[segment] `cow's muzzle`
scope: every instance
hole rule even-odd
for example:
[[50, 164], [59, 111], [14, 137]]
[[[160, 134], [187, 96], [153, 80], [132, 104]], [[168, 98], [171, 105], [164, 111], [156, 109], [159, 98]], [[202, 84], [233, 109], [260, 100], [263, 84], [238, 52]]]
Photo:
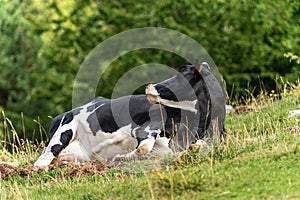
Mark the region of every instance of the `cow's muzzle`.
[[160, 98], [159, 94], [160, 95], [153, 84], [149, 84], [146, 88], [145, 92], [147, 97], [150, 102], [156, 104], [160, 103], [161, 98]]

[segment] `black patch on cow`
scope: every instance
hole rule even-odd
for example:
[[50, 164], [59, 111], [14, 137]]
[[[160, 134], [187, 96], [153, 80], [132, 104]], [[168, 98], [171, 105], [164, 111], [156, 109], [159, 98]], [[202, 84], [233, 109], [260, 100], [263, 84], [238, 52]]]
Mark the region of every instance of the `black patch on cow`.
[[197, 109], [199, 113], [200, 116], [198, 117], [200, 118], [198, 126], [197, 135], [197, 139], [203, 139], [206, 134], [206, 130], [208, 129], [209, 125], [211, 122], [211, 103], [210, 94], [206, 84], [203, 79], [202, 77], [201, 79], [194, 87], [194, 89], [197, 94], [198, 99], [197, 106], [198, 107]]
[[52, 153], [55, 157], [58, 156], [58, 155], [61, 151], [63, 149], [62, 145], [59, 144], [55, 144], [57, 145], [53, 145], [51, 148], [51, 151]]
[[148, 121], [149, 121], [150, 117], [149, 116], [149, 112], [141, 112], [143, 113], [139, 113], [133, 116], [132, 115], [132, 119], [134, 123], [134, 124], [139, 125], [141, 125]]
[[61, 150], [67, 146], [72, 138], [73, 134], [72, 130], [70, 129], [68, 130], [64, 131], [66, 132], [61, 133], [61, 135], [60, 142], [63, 144], [58, 144], [54, 145], [51, 147], [51, 151], [55, 157], [59, 155], [58, 154], [62, 151]]
[[98, 131], [101, 130], [100, 124], [99, 124], [97, 116], [95, 112], [94, 112], [92, 113], [91, 113], [87, 119], [88, 125], [89, 123], [89, 128], [90, 128], [94, 136], [95, 136]]
[[[162, 99], [166, 99], [176, 101], [176, 97], [180, 101], [184, 100], [188, 100], [192, 101], [197, 99], [196, 110], [197, 108], [197, 114], [186, 110], [182, 110], [165, 106], [165, 109], [167, 113], [167, 116], [165, 124], [165, 132], [160, 134], [162, 136], [171, 137], [174, 132], [174, 125], [179, 127], [178, 128], [177, 134], [179, 134], [179, 139], [185, 138], [187, 137], [192, 140], [202, 138], [207, 135], [207, 131], [211, 122], [211, 103], [210, 94], [206, 84], [203, 77], [195, 67], [191, 65], [185, 65], [179, 69], [180, 74], [172, 78], [162, 82], [155, 85], [155, 87], [159, 94]], [[191, 133], [187, 133], [187, 130], [193, 131]]]
[[62, 114], [60, 115], [59, 115], [53, 119], [51, 123], [49, 132], [48, 136], [48, 140], [46, 144], [47, 147], [49, 143], [55, 133], [60, 125], [62, 119], [64, 115]]
[[153, 105], [153, 104], [149, 102], [146, 96], [147, 95], [134, 95], [130, 97], [129, 105], [129, 109], [131, 121], [135, 122], [134, 123], [134, 125], [140, 126], [144, 124], [150, 120], [150, 110]]
[[61, 137], [60, 139], [61, 143], [65, 146], [64, 147], [69, 143], [72, 138], [73, 134], [73, 132], [70, 128], [69, 130], [64, 131], [66, 132], [61, 133]]
[[160, 134], [161, 137], [164, 137], [171, 138], [175, 130], [173, 129], [175, 128], [174, 126], [179, 123], [180, 123], [182, 119], [183, 121], [182, 116], [183, 118], [186, 116], [182, 115], [182, 110], [181, 110], [177, 108], [173, 108], [165, 106], [164, 108], [166, 113], [167, 117], [165, 117], [166, 120], [164, 124], [164, 128], [162, 132]]
[[147, 138], [141, 138], [137, 137], [136, 140], [137, 138], [137, 144], [136, 148], [138, 148], [138, 147], [142, 141], [146, 139]]
[[200, 72], [202, 77], [206, 80], [205, 81], [204, 83], [207, 91], [207, 96], [209, 96], [209, 113], [207, 120], [208, 126], [206, 132], [205, 130], [206, 134], [209, 138], [212, 138], [214, 134], [213, 131], [213, 126], [211, 122], [211, 120], [216, 119], [218, 120], [218, 128], [220, 132], [220, 137], [222, 140], [222, 136], [224, 132], [225, 112], [225, 97], [221, 82], [211, 73], [210, 68], [207, 63], [203, 63], [203, 70]]
[[159, 93], [161, 98], [164, 99], [175, 101], [178, 101], [178, 99], [176, 95], [174, 94], [170, 88], [161, 84], [157, 84], [155, 87], [155, 88], [158, 92]]
[[111, 109], [110, 103], [107, 103], [95, 110], [95, 112], [91, 113], [89, 117], [87, 119], [88, 124], [89, 122], [89, 126], [94, 136], [100, 130], [111, 133], [119, 129], [119, 127], [116, 123], [114, 119], [114, 116]]
[[157, 91], [162, 99], [170, 100], [178, 102], [179, 101], [187, 100], [192, 101], [196, 99], [197, 98], [197, 94], [193, 91], [193, 87], [200, 81], [201, 77], [200, 73], [198, 71], [194, 66], [190, 65], [186, 65], [178, 69], [180, 73], [175, 76], [160, 83], [159, 83], [154, 86]]
[[74, 108], [71, 112], [73, 113], [73, 117], [79, 114], [80, 112], [83, 108], [79, 107], [78, 108]]
[[64, 117], [61, 125], [62, 126], [69, 123], [73, 120], [74, 116], [73, 118], [73, 113], [71, 112], [67, 112]]

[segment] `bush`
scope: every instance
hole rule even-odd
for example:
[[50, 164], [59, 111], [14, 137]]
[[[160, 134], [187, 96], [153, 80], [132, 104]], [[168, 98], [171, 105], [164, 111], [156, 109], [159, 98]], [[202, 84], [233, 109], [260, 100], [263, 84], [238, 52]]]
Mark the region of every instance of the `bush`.
[[[43, 54], [47, 61], [48, 67], [62, 73], [67, 76], [65, 87], [72, 89], [72, 81], [83, 58], [99, 43], [107, 38], [120, 32], [134, 28], [152, 26], [170, 28], [186, 34], [198, 41], [211, 55], [226, 80], [229, 92], [235, 95], [246, 95], [245, 88], [252, 90], [262, 82], [266, 90], [274, 89], [276, 76], [290, 75], [296, 72], [295, 77], [299, 76], [299, 70], [296, 65], [283, 57], [285, 52], [298, 52], [300, 47], [299, 11], [300, 3], [295, 0], [284, 1], [276, 0], [252, 1], [248, 0], [242, 1], [238, 0], [224, 1], [217, 0], [211, 1], [196, 1], [184, 0], [179, 2], [170, 0], [162, 1], [154, 1], [142, 0], [137, 3], [129, 0], [115, 1], [70, 1], [64, 4], [54, 0], [46, 3], [50, 9], [45, 16], [43, 24], [48, 23], [50, 28], [46, 28], [40, 24], [37, 29], [49, 37], [44, 45]], [[142, 50], [130, 53], [116, 61], [112, 66], [123, 70], [119, 71], [110, 69], [110, 74], [107, 75], [109, 83], [101, 87], [99, 94], [109, 97], [113, 87], [108, 87], [117, 81], [123, 71], [140, 64], [151, 62], [156, 62], [170, 65], [176, 68], [185, 63], [178, 57], [163, 51]], [[66, 99], [70, 97], [71, 93], [61, 93], [67, 96], [61, 103], [70, 106]], [[35, 22], [36, 17], [30, 19]]]
[[[296, 61], [290, 62], [288, 58], [284, 58], [284, 52], [300, 52], [300, 12], [300, 3], [296, 0], [267, 0], [261, 1], [239, 0], [221, 1], [223, 0], [201, 1], [192, 0], [175, 1], [171, 0], [159, 1], [142, 0], [138, 2], [129, 0], [115, 1], [80, 0], [62, 1], [55, 0], [47, 1], [32, 0], [16, 1], [1, 0], [0, 25], [1, 29], [0, 48], [0, 105], [11, 111], [35, 118], [39, 115], [43, 120], [49, 115], [55, 115], [72, 108], [71, 99], [73, 84], [77, 71], [85, 56], [97, 45], [109, 37], [126, 30], [141, 27], [163, 27], [179, 31], [193, 38], [201, 44], [213, 58], [219, 69], [224, 76], [229, 94], [238, 95], [247, 95], [246, 89], [255, 93], [261, 88], [268, 90], [274, 89], [276, 76], [284, 76], [293, 81], [299, 77], [300, 73]], [[98, 95], [110, 97], [114, 85], [124, 72], [135, 66], [147, 63], [161, 63], [177, 68], [187, 61], [169, 52], [158, 50], [147, 49], [128, 53], [115, 61], [102, 79], [98, 88]]]

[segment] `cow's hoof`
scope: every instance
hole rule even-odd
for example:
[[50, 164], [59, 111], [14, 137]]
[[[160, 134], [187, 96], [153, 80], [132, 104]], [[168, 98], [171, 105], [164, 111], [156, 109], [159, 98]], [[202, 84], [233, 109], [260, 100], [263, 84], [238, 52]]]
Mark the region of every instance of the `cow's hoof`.
[[208, 146], [208, 144], [203, 140], [197, 140], [196, 143], [191, 144], [189, 147], [189, 149], [194, 150], [200, 150], [204, 148], [207, 148]]

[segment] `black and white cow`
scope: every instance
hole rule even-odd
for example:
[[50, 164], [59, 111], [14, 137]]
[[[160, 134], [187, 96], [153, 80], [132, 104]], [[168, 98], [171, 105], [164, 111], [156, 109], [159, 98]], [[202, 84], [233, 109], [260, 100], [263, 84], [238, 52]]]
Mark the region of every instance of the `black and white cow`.
[[[110, 100], [102, 97], [97, 98], [87, 104], [60, 115], [54, 118], [51, 124], [49, 134], [49, 140], [41, 155], [34, 164], [36, 166], [48, 166], [52, 161], [56, 157], [63, 160], [89, 161], [95, 159], [104, 161], [119, 158], [132, 158], [152, 154], [163, 154], [186, 149], [185, 146], [196, 140], [206, 138], [211, 138], [216, 134], [220, 137], [224, 127], [225, 111], [225, 101], [222, 89], [217, 81], [210, 72], [208, 64], [204, 63], [199, 68], [189, 65], [184, 66], [179, 69], [179, 73], [175, 76], [158, 84], [150, 85], [146, 88], [146, 95], [132, 95]], [[218, 84], [218, 87], [213, 87], [209, 88], [206, 79], [214, 84]], [[213, 128], [213, 120], [217, 120], [217, 129]], [[212, 96], [212, 92], [220, 93], [217, 98]], [[217, 115], [214, 113], [214, 109], [218, 111]], [[212, 100], [218, 101], [215, 104]], [[173, 142], [171, 146], [170, 138]]]

